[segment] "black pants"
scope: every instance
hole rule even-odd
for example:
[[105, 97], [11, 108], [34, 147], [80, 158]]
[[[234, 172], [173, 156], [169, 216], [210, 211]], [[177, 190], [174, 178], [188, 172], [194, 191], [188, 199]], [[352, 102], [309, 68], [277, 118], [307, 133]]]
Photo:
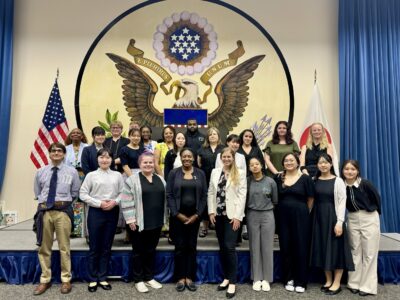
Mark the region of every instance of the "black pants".
[[117, 206], [109, 211], [105, 211], [99, 208], [90, 207], [87, 220], [88, 230], [90, 238], [89, 243], [88, 268], [88, 277], [91, 282], [102, 281], [106, 280], [109, 261], [111, 254], [111, 250], [119, 215], [119, 207]]
[[177, 281], [184, 278], [188, 278], [195, 282], [196, 276], [197, 264], [196, 260], [197, 252], [197, 239], [199, 228], [200, 223], [201, 222], [197, 221], [192, 224], [186, 225], [184, 224], [175, 217], [170, 216], [170, 233], [175, 244], [174, 263], [174, 277]]
[[282, 278], [285, 285], [289, 280], [294, 280], [294, 285], [299, 286], [306, 287], [308, 279], [309, 251], [310, 247], [310, 217], [308, 208], [306, 204], [299, 201], [288, 201], [288, 203], [281, 202], [279, 207], [280, 225], [280, 231], [279, 238], [282, 267]]
[[228, 222], [232, 221], [226, 216], [217, 216], [216, 221], [215, 228], [220, 249], [220, 259], [224, 275], [224, 278], [228, 279], [231, 284], [235, 284], [237, 280], [237, 255], [235, 247], [237, 242], [238, 230], [233, 232], [232, 225]]
[[143, 281], [149, 281], [153, 279], [154, 275], [154, 264], [155, 260], [156, 248], [158, 244], [161, 231], [161, 227], [149, 230], [143, 230], [139, 232], [138, 228], [134, 231], [128, 228], [132, 244], [132, 254], [133, 266], [132, 271], [133, 279], [135, 283]]

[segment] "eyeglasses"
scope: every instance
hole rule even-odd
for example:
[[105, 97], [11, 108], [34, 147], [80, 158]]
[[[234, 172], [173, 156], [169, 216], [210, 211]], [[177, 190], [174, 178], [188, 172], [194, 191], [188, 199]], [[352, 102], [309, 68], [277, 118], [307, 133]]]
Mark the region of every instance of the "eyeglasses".
[[284, 160], [284, 163], [291, 163], [296, 161], [294, 159], [290, 159], [288, 160]]
[[65, 152], [61, 149], [53, 149], [49, 152], [52, 153], [62, 153]]
[[111, 127], [111, 129], [123, 129], [120, 127]]

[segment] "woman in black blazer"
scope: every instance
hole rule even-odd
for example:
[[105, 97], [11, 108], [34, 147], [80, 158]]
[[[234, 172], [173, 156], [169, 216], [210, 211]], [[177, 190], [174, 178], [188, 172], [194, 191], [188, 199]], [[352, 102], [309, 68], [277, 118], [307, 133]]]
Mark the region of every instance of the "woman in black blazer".
[[207, 200], [207, 185], [205, 175], [203, 171], [197, 168], [193, 167], [194, 157], [193, 149], [188, 148], [183, 148], [180, 153], [182, 163], [182, 167], [174, 169], [169, 173], [166, 192], [168, 205], [171, 214], [170, 221], [170, 233], [175, 244], [175, 256], [174, 260], [175, 266], [174, 275], [177, 281], [176, 290], [180, 292], [187, 288], [191, 291], [196, 291], [197, 288], [193, 281], [195, 280], [197, 266], [196, 261], [196, 256], [197, 238], [200, 221], [199, 216], [203, 213]]
[[102, 127], [98, 126], [92, 129], [92, 133], [93, 141], [92, 145], [84, 148], [82, 153], [81, 160], [81, 165], [83, 172], [85, 176], [90, 172], [97, 170], [99, 166], [97, 156], [97, 151], [104, 148], [105, 136], [105, 131]]

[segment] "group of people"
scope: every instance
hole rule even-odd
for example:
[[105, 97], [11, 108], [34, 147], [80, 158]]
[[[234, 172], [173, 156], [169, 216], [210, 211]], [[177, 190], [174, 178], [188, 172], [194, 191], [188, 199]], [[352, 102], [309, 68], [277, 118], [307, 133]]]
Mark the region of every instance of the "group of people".
[[246, 129], [240, 135], [230, 134], [224, 146], [217, 128], [210, 127], [205, 136], [199, 132], [196, 120], [188, 120], [186, 133], [176, 133], [175, 128], [168, 126], [163, 128], [161, 141], [156, 142], [151, 139], [152, 128], [131, 124], [127, 138], [122, 137], [123, 125], [117, 120], [110, 125], [112, 136], [106, 139], [104, 128], [96, 127], [92, 130], [93, 143], [89, 147], [82, 130], [72, 129], [65, 144], [55, 143], [49, 146], [50, 164], [38, 170], [35, 179], [35, 194], [39, 202], [35, 222], [42, 272], [39, 285], [34, 290], [35, 296], [44, 293], [51, 285], [51, 250], [54, 232], [60, 247], [62, 294], [71, 292], [71, 269], [69, 239], [72, 226], [72, 201], [78, 197], [88, 205], [87, 224], [89, 239], [88, 270], [89, 280], [88, 291], [95, 292], [98, 287], [109, 291], [112, 287], [106, 280], [112, 244], [118, 223], [123, 220], [132, 245], [132, 275], [138, 292], [148, 292], [150, 287], [158, 290], [163, 286], [154, 279], [155, 252], [162, 231], [167, 231], [174, 246], [174, 275], [177, 291], [196, 291], [196, 260], [197, 238], [206, 236], [211, 225], [215, 229], [220, 249], [220, 258], [224, 279], [217, 287], [217, 291], [226, 291], [226, 298], [235, 297], [238, 268], [236, 249], [243, 223], [247, 223], [253, 285], [255, 291], [269, 291], [273, 276], [273, 246], [275, 233], [279, 235], [283, 283], [286, 291], [304, 293], [307, 286], [309, 267], [316, 267], [324, 270], [326, 279], [321, 291], [328, 295], [338, 294], [341, 290], [340, 282], [344, 270], [349, 271], [347, 287], [353, 293], [358, 293], [362, 296], [377, 293], [377, 260], [380, 234], [379, 227], [380, 197], [371, 182], [361, 178], [358, 161], [346, 160], [342, 166], [340, 177], [335, 176], [332, 158], [332, 151], [322, 124], [316, 122], [310, 127], [308, 140], [301, 150], [293, 139], [289, 124], [282, 120], [275, 125], [272, 139], [262, 151], [252, 130]]

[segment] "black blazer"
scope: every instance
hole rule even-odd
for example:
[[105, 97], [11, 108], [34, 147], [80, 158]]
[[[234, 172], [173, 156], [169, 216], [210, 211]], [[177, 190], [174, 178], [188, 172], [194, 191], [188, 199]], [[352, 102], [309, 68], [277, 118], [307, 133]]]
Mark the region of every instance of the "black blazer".
[[[90, 172], [94, 171], [98, 169], [97, 150], [95, 144], [93, 144], [89, 146], [84, 148], [81, 157], [81, 166], [84, 174], [86, 175]], [[114, 161], [112, 161], [112, 163], [110, 167], [113, 171], [114, 168]]]
[[[181, 188], [184, 174], [181, 167], [172, 170], [169, 174], [167, 181], [166, 194], [168, 206], [170, 210], [171, 215], [175, 217], [179, 213], [181, 197]], [[206, 179], [205, 175], [203, 171], [199, 169], [194, 167], [193, 170], [193, 176], [196, 182], [196, 215], [201, 216], [205, 208], [207, 201], [207, 186]]]

